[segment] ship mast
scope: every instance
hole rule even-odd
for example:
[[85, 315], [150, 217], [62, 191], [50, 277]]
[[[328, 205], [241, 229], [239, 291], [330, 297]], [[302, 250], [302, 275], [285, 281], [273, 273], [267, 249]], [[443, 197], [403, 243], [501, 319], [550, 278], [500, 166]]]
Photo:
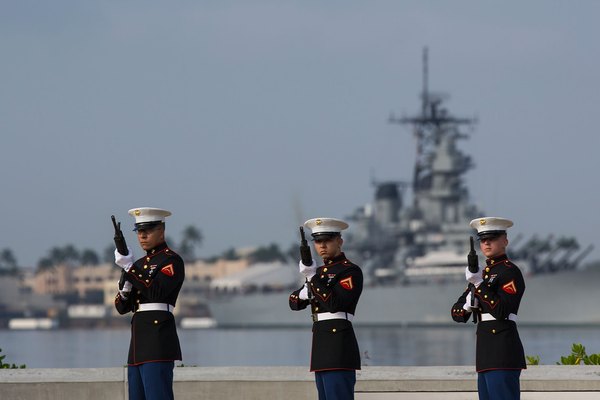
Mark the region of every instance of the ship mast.
[[[428, 50], [426, 46], [423, 50], [423, 80], [421, 98], [421, 113], [415, 116], [396, 118], [393, 114], [389, 119], [390, 123], [413, 126], [413, 134], [416, 140], [416, 157], [412, 182], [413, 190], [413, 204], [416, 209], [420, 209], [420, 202], [426, 192], [431, 191], [435, 172], [433, 162], [441, 144], [445, 140], [453, 147], [455, 139], [468, 137], [467, 135], [459, 133], [459, 127], [464, 126], [471, 126], [477, 121], [469, 118], [458, 118], [449, 114], [446, 109], [441, 107], [442, 102], [449, 97], [442, 94], [430, 92], [428, 86]], [[470, 168], [470, 160], [467, 156], [454, 162], [457, 157], [454, 157], [457, 153], [453, 150], [453, 162], [456, 168], [454, 175], [460, 175]]]
[[421, 95], [422, 105], [421, 115], [426, 115], [427, 108], [428, 102], [428, 49], [426, 46], [423, 50], [422, 60], [423, 64], [423, 87]]

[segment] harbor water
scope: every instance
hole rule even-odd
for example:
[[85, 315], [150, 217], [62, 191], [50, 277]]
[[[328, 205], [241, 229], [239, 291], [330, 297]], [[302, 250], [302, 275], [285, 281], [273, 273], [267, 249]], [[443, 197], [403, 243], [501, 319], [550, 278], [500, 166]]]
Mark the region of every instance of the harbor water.
[[[311, 337], [310, 327], [303, 328], [265, 329], [218, 329], [178, 330], [186, 366], [299, 366], [308, 365]], [[7, 363], [25, 364], [28, 368], [90, 368], [113, 367], [125, 365], [129, 343], [129, 329], [113, 329], [109, 330], [65, 330], [31, 331], [0, 330], [0, 347]], [[356, 332], [362, 354], [362, 363], [366, 366], [421, 366], [444, 365], [474, 365], [474, 356], [475, 327], [470, 323], [444, 327], [357, 327]], [[572, 327], [525, 326], [519, 328], [526, 354], [540, 356], [541, 364], [554, 365], [563, 355], [569, 355], [572, 343], [580, 343], [586, 346], [587, 354], [600, 353], [600, 326]]]

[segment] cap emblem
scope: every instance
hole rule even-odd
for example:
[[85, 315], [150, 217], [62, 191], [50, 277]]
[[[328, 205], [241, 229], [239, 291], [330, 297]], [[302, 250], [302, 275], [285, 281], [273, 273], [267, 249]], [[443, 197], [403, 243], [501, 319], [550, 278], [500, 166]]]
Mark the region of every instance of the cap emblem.
[[480, 219], [480, 225], [485, 225], [486, 224], [486, 220], [484, 219]]
[[135, 216], [139, 216], [141, 213], [141, 211], [139, 210], [135, 210], [134, 212]]
[[322, 220], [320, 219], [318, 219], [315, 221], [316, 225], [321, 225], [322, 224]]

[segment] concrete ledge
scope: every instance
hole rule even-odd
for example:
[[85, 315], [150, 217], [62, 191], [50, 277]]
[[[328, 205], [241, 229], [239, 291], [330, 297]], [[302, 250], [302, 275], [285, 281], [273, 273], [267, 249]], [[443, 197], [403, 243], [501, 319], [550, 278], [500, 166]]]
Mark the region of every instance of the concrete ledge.
[[[303, 367], [184, 367], [175, 369], [175, 395], [178, 400], [199, 399], [255, 400], [293, 398], [297, 400], [307, 400], [316, 398], [313, 374]], [[471, 398], [476, 399], [476, 374], [472, 366], [442, 366], [438, 367], [366, 367], [357, 373], [356, 400], [443, 399], [447, 400]], [[15, 400], [40, 399], [44, 400], [82, 398], [89, 400], [109, 400], [127, 399], [127, 376], [125, 368], [99, 368], [95, 369], [42, 369], [0, 370], [0, 392], [3, 398]], [[533, 366], [523, 372], [521, 378], [522, 400], [548, 399], [600, 399], [600, 366]]]

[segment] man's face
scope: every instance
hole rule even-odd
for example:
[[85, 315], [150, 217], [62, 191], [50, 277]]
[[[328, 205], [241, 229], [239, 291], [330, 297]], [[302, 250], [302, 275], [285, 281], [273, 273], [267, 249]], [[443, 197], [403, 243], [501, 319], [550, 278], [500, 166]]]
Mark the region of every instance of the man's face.
[[502, 234], [502, 235], [490, 238], [480, 239], [480, 247], [482, 252], [486, 258], [494, 258], [505, 254], [508, 241], [506, 234]]
[[314, 240], [314, 248], [321, 258], [326, 259], [332, 259], [341, 254], [341, 248], [343, 240], [340, 236], [336, 236], [331, 238], [317, 239]]
[[165, 229], [163, 224], [154, 226], [148, 229], [139, 229], [137, 232], [137, 237], [141, 247], [146, 251], [147, 251], [157, 246], [165, 241], [164, 236]]

